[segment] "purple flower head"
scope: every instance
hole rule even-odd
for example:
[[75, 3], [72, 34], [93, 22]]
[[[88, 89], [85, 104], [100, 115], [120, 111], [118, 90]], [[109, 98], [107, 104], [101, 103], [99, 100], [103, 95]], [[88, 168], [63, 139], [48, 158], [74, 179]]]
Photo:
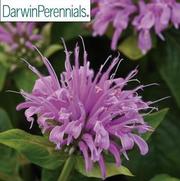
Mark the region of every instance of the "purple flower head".
[[132, 23], [137, 31], [139, 32], [139, 38], [138, 43], [139, 47], [142, 51], [144, 53], [151, 49], [152, 45], [151, 38], [150, 32], [151, 34], [151, 32], [153, 28], [155, 32], [163, 41], [164, 39], [162, 33], [169, 25], [171, 21], [177, 29], [178, 28], [180, 23], [180, 3], [178, 3], [174, 0], [153, 0], [149, 3], [145, 3], [144, 0], [140, 0], [139, 3], [139, 9], [140, 13], [134, 19]]
[[133, 22], [132, 23], [135, 27], [136, 29], [139, 33], [139, 47], [142, 51], [144, 53], [151, 49], [152, 45], [150, 31], [154, 28], [156, 34], [163, 40], [164, 40], [164, 38], [162, 34], [162, 31], [166, 29], [168, 27], [171, 16], [171, 10], [168, 5], [159, 1], [153, 2], [146, 4], [145, 3], [143, 0], [141, 0], [139, 3], [140, 14], [134, 18]]
[[0, 41], [7, 46], [10, 52], [22, 52], [22, 53], [27, 49], [32, 49], [33, 51], [33, 43], [34, 45], [37, 41], [41, 40], [41, 35], [35, 34], [34, 31], [35, 27], [35, 23], [21, 23], [19, 22], [15, 24], [11, 23], [5, 23], [0, 26]]
[[113, 50], [116, 49], [119, 38], [123, 30], [127, 29], [128, 25], [132, 24], [134, 28], [138, 33], [138, 45], [141, 50], [144, 54], [152, 48], [151, 32], [155, 32], [160, 38], [160, 39], [165, 40], [163, 36], [163, 31], [169, 27], [171, 22], [174, 26], [174, 27], [178, 29], [180, 25], [180, 4], [175, 0], [151, 0], [145, 3], [145, 0], [139, 0], [137, 5], [130, 0], [91, 0], [92, 4], [94, 5], [92, 10], [92, 14], [94, 18], [93, 23], [93, 34], [102, 36], [107, 30], [110, 25], [112, 25], [114, 29], [113, 37], [112, 38], [111, 47]]
[[176, 28], [178, 29], [180, 25], [180, 3], [176, 2], [176, 0], [154, 0], [156, 1], [160, 1], [160, 2], [165, 4], [170, 8], [171, 12], [171, 21], [175, 27]]
[[148, 151], [148, 145], [140, 136], [141, 134], [152, 130], [152, 128], [144, 121], [143, 116], [140, 112], [153, 108], [150, 106], [151, 102], [144, 102], [138, 92], [146, 86], [141, 85], [131, 90], [125, 88], [128, 83], [137, 79], [132, 79], [137, 73], [137, 69], [130, 72], [126, 78], [115, 78], [116, 71], [120, 63], [119, 57], [113, 59], [108, 69], [104, 71], [104, 67], [111, 57], [101, 66], [97, 74], [90, 68], [90, 63], [88, 60], [86, 51], [84, 47], [83, 65], [80, 65], [79, 60], [79, 46], [77, 44], [74, 50], [74, 65], [70, 61], [71, 52], [69, 52], [64, 43], [66, 56], [65, 65], [65, 71], [61, 74], [59, 80], [49, 61], [42, 55], [42, 59], [49, 72], [48, 76], [43, 75], [34, 67], [28, 64], [30, 69], [38, 76], [31, 94], [21, 90], [21, 94], [25, 99], [25, 101], [17, 106], [17, 110], [25, 109], [25, 115], [28, 121], [32, 124], [34, 120], [33, 115], [38, 115], [37, 122], [42, 130], [42, 133], [49, 133], [49, 140], [55, 144], [57, 149], [66, 149], [78, 151], [84, 156], [86, 170], [90, 171], [94, 162], [98, 162], [102, 172], [102, 176], [105, 177], [106, 173], [105, 163], [104, 159], [107, 152], [114, 156], [117, 166], [121, 165], [121, 156], [123, 153], [128, 160], [127, 151], [133, 149], [135, 144], [139, 147], [141, 155], [145, 155]]
[[132, 0], [103, 0], [101, 1], [97, 0], [92, 1], [98, 5], [93, 9], [92, 10], [92, 15], [94, 15], [93, 29], [94, 35], [94, 36], [98, 35], [102, 36], [106, 31], [108, 27], [108, 25], [112, 24], [114, 29], [114, 32], [112, 40], [111, 47], [112, 49], [116, 49], [117, 43], [121, 35], [122, 31], [126, 29], [129, 23], [130, 16], [135, 12], [136, 12], [136, 6], [130, 1]]

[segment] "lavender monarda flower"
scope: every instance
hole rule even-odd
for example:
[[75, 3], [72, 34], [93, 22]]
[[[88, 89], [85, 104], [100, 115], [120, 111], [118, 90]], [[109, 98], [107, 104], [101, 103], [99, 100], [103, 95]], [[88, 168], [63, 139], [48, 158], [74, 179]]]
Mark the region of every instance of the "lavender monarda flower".
[[163, 41], [164, 39], [162, 32], [169, 26], [170, 22], [176, 27], [174, 28], [178, 28], [180, 24], [180, 3], [178, 3], [174, 0], [153, 0], [149, 3], [145, 3], [143, 0], [139, 0], [139, 11], [140, 11], [139, 15], [135, 17], [132, 23], [135, 27], [135, 28], [139, 33], [139, 38], [138, 43], [139, 47], [142, 51], [144, 53], [151, 49], [152, 45], [151, 39], [151, 35], [150, 34], [153, 28], [155, 32]]
[[[75, 150], [75, 152], [80, 152], [84, 157], [86, 170], [90, 171], [94, 162], [98, 162], [102, 172], [102, 177], [105, 178], [106, 172], [104, 157], [107, 153], [114, 155], [117, 167], [121, 165], [121, 157], [122, 153], [128, 160], [127, 151], [132, 150], [135, 144], [139, 147], [141, 155], [145, 155], [148, 151], [148, 145], [140, 136], [141, 134], [152, 130], [153, 129], [144, 122], [143, 116], [140, 112], [151, 109], [150, 104], [152, 103], [143, 101], [141, 96], [138, 95], [138, 90], [142, 89], [145, 86], [141, 85], [131, 90], [126, 89], [125, 87], [130, 81], [134, 81], [137, 79], [132, 79], [137, 73], [137, 69], [130, 72], [126, 78], [115, 78], [115, 74], [120, 63], [119, 57], [113, 59], [108, 69], [104, 71], [104, 66], [110, 58], [108, 58], [104, 65], [102, 65], [96, 75], [90, 67], [90, 63], [87, 58], [87, 54], [84, 47], [84, 52], [83, 65], [80, 65], [79, 60], [79, 46], [77, 44], [74, 50], [74, 64], [70, 64], [70, 58], [71, 52], [69, 52], [64, 43], [66, 56], [65, 65], [65, 71], [60, 76], [60, 81], [50, 63], [45, 57], [41, 55], [44, 63], [50, 75], [46, 76], [42, 75], [35, 67], [32, 67], [28, 62], [29, 68], [38, 76], [31, 94], [23, 91], [20, 92], [25, 99], [25, 101], [17, 106], [17, 110], [26, 109], [25, 114], [28, 121], [32, 124], [34, 120], [33, 115], [37, 115], [37, 122], [41, 129], [43, 134], [47, 132], [50, 141], [56, 144], [56, 149]], [[115, 67], [115, 73], [113, 71]]]
[[112, 24], [114, 29], [115, 29], [113, 35], [111, 46], [112, 50], [116, 49], [117, 43], [122, 32], [127, 28], [129, 23], [130, 17], [135, 11], [136, 13], [136, 6], [130, 1], [132, 0], [100, 0], [102, 1], [97, 0], [93, 0], [93, 3], [96, 3], [97, 5], [92, 11], [92, 15], [94, 16], [93, 29], [93, 34], [94, 36], [98, 35], [102, 36], [106, 31], [108, 27], [108, 25]]
[[164, 30], [168, 28], [170, 24], [173, 24], [175, 28], [179, 28], [180, 22], [180, 4], [175, 0], [148, 0], [150, 1], [139, 0], [137, 5], [131, 0], [92, 0], [92, 4], [94, 4], [92, 11], [92, 15], [94, 16], [93, 25], [92, 24], [93, 30], [93, 35], [101, 35], [105, 34], [107, 30], [109, 25], [112, 24], [114, 28], [114, 31], [112, 39], [111, 48], [116, 49], [118, 41], [123, 30], [127, 29], [128, 25], [132, 25], [134, 29], [138, 32], [138, 45], [144, 55], [152, 46], [151, 37], [151, 33], [155, 31], [156, 34], [163, 40], [164, 40], [162, 33]]
[[0, 39], [1, 43], [5, 44], [8, 49], [8, 51], [12, 53], [12, 52], [25, 53], [26, 49], [32, 49], [33, 51], [33, 46], [31, 46], [41, 39], [41, 35], [34, 33], [35, 25], [35, 23], [23, 23], [19, 22], [14, 24], [12, 23], [5, 23], [0, 25]]

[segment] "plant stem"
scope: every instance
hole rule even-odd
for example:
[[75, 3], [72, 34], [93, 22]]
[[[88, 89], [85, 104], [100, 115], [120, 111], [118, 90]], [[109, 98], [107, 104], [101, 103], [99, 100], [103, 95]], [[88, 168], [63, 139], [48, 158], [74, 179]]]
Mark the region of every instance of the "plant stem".
[[70, 176], [70, 174], [74, 167], [74, 156], [72, 155], [70, 156], [69, 157], [66, 161], [60, 175], [58, 179], [58, 181], [68, 181]]

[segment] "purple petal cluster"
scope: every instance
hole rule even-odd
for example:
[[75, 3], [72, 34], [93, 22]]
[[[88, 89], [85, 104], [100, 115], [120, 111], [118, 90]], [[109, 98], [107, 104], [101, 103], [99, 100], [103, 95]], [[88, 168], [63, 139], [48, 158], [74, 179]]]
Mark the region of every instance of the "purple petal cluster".
[[104, 67], [111, 57], [101, 66], [96, 75], [90, 67], [90, 62], [88, 61], [87, 54], [84, 47], [83, 65], [80, 65], [79, 50], [78, 43], [74, 50], [74, 63], [70, 62], [71, 51], [69, 52], [64, 43], [66, 56], [65, 65], [65, 71], [58, 77], [55, 72], [49, 61], [42, 55], [42, 59], [49, 73], [47, 76], [42, 75], [36, 68], [28, 64], [30, 69], [38, 76], [31, 94], [21, 90], [21, 94], [25, 99], [25, 101], [17, 106], [17, 110], [25, 109], [25, 115], [27, 119], [32, 125], [34, 121], [34, 115], [37, 115], [37, 122], [42, 130], [42, 133], [47, 133], [49, 136], [49, 140], [55, 144], [57, 149], [62, 149], [79, 152], [84, 156], [86, 170], [89, 171], [93, 168], [93, 163], [98, 162], [102, 172], [102, 176], [106, 177], [105, 156], [108, 153], [113, 155], [117, 166], [121, 166], [121, 159], [122, 153], [128, 160], [127, 151], [132, 150], [136, 144], [139, 148], [140, 152], [144, 156], [148, 151], [148, 144], [141, 138], [141, 134], [152, 130], [152, 128], [144, 121], [143, 116], [140, 112], [146, 111], [151, 108], [150, 106], [151, 102], [145, 102], [137, 92], [145, 87], [142, 85], [130, 90], [125, 87], [129, 82], [137, 80], [132, 78], [138, 73], [137, 68], [131, 72], [124, 78], [115, 78], [116, 71], [121, 61], [118, 57], [113, 59], [106, 71]]
[[93, 27], [94, 35], [102, 35], [107, 31], [108, 25], [113, 24], [114, 32], [112, 40], [111, 49], [115, 49], [120, 36], [123, 30], [127, 29], [129, 22], [138, 33], [138, 45], [142, 52], [142, 53], [146, 53], [147, 51], [151, 49], [152, 45], [151, 38], [151, 32], [155, 32], [163, 41], [164, 39], [162, 32], [168, 28], [170, 24], [173, 24], [175, 28], [179, 28], [180, 22], [180, 3], [176, 2], [176, 0], [151, 0], [145, 3], [145, 0], [139, 0], [138, 5], [134, 4], [132, 0], [104, 0], [100, 1], [99, 0], [95, 0], [91, 1], [97, 5], [92, 9], [92, 13], [94, 17]]
[[42, 38], [41, 35], [37, 34], [34, 33], [35, 25], [35, 23], [23, 23], [19, 22], [14, 24], [12, 23], [5, 23], [0, 25], [0, 42], [8, 46], [9, 51], [14, 52], [16, 51], [21, 52], [25, 50], [26, 49], [32, 49], [33, 51], [33, 44], [34, 44]]
[[174, 28], [179, 28], [180, 22], [180, 3], [178, 3], [174, 0], [153, 0], [151, 3], [145, 4], [143, 0], [139, 2], [139, 7], [140, 11], [139, 15], [135, 17], [132, 23], [135, 27], [139, 34], [138, 43], [139, 41], [139, 48], [143, 51], [141, 52], [146, 53], [152, 47], [151, 36], [150, 34], [152, 29], [153, 29], [158, 36], [163, 40], [164, 40], [164, 38], [162, 32], [166, 29], [167, 29], [171, 21], [171, 23], [176, 27]]
[[103, 0], [101, 1], [97, 0], [93, 0], [93, 2], [97, 4], [97, 8], [96, 6], [92, 11], [92, 15], [94, 15], [93, 29], [94, 31], [93, 35], [95, 36], [98, 35], [102, 36], [106, 31], [108, 27], [108, 25], [112, 24], [114, 31], [112, 40], [111, 47], [113, 50], [116, 49], [119, 37], [121, 36], [121, 34], [128, 26], [131, 15], [136, 12], [137, 8], [136, 7], [131, 1], [132, 0]]

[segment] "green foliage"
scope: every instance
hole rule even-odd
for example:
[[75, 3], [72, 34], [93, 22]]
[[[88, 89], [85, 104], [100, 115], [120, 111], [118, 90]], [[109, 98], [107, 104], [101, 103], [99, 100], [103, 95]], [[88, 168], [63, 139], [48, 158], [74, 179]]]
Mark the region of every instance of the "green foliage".
[[29, 134], [24, 131], [17, 129], [13, 129], [2, 133], [0, 133], [0, 143], [12, 148], [21, 153], [29, 160], [33, 163], [45, 168], [50, 169], [54, 169], [58, 167], [65, 161], [67, 156], [62, 152], [58, 151], [55, 151], [55, 148], [53, 144], [49, 143], [47, 139], [41, 136], [36, 136]]
[[170, 176], [166, 174], [161, 174], [159, 175], [158, 175], [152, 178], [150, 181], [180, 181], [180, 179], [175, 178]]
[[16, 86], [20, 89], [18, 90], [23, 89], [25, 91], [31, 91], [35, 82], [35, 81], [37, 78], [37, 76], [31, 71], [27, 68], [25, 69], [23, 69], [16, 72], [15, 73], [13, 77], [14, 80], [16, 84]]
[[62, 49], [62, 46], [61, 46], [59, 41], [58, 44], [54, 44], [50, 45], [51, 44], [52, 28], [52, 23], [48, 23], [43, 27], [42, 32], [42, 34], [43, 38], [41, 43], [42, 45], [43, 55], [48, 58], [58, 51]]
[[[21, 180], [19, 176], [18, 175], [18, 171], [17, 154], [11, 149], [5, 146], [0, 144], [0, 180], [6, 181], [10, 181], [14, 180], [15, 181], [19, 181]], [[12, 125], [10, 120], [7, 114], [4, 110], [0, 108], [0, 132], [7, 130], [12, 128]]]
[[56, 51], [57, 53], [57, 51], [62, 49], [62, 46], [59, 44], [54, 44], [48, 47], [47, 48], [44, 52], [44, 56], [48, 58], [48, 57], [52, 56]]
[[84, 175], [83, 175], [76, 171], [74, 171], [71, 176], [70, 181], [81, 181], [79, 180], [84, 181], [102, 181], [102, 179], [100, 178], [91, 177], [87, 177]]
[[41, 177], [41, 181], [50, 181], [57, 180], [59, 176], [60, 172], [60, 168], [58, 168], [53, 170], [43, 169], [42, 172]]
[[[81, 157], [76, 157], [76, 163], [75, 167], [77, 171], [81, 173], [83, 175], [89, 177], [102, 178], [101, 170], [100, 169], [98, 165], [96, 164], [94, 164], [93, 168], [90, 172], [86, 172], [85, 168], [84, 161]], [[123, 167], [125, 166], [116, 167], [115, 163], [106, 162], [106, 169], [107, 175], [105, 176], [110, 177], [115, 175], [119, 175], [123, 174], [121, 175], [133, 176], [131, 172], [127, 169], [129, 168]]]
[[[168, 109], [164, 109], [162, 110], [161, 110], [158, 112], [153, 113], [148, 115], [144, 117], [145, 121], [154, 129], [155, 132], [156, 130], [156, 129], [160, 124], [163, 120], [168, 111]], [[145, 140], [148, 140], [153, 132], [151, 132], [144, 134], [143, 137]]]
[[7, 73], [8, 69], [2, 65], [0, 63], [0, 91], [1, 91], [4, 85]]
[[1, 107], [0, 109], [0, 132], [7, 130], [12, 128], [12, 125], [8, 115], [7, 114]]
[[144, 56], [141, 51], [138, 47], [137, 41], [137, 37], [133, 35], [134, 36], [130, 36], [123, 41], [119, 46], [118, 48], [120, 52], [121, 52], [130, 59], [133, 60], [137, 60], [143, 57]]
[[168, 32], [165, 37], [166, 39], [166, 41], [160, 44], [158, 48], [154, 51], [153, 58], [157, 66], [157, 68], [160, 74], [164, 80], [167, 84], [173, 95], [177, 104], [179, 107], [180, 109], [180, 85], [179, 81], [180, 73], [180, 50], [180, 32], [178, 31], [171, 31], [173, 32]]
[[58, 42], [58, 44], [61, 40], [61, 36], [62, 37], [67, 41], [68, 40], [74, 39], [72, 38], [77, 38], [78, 35], [85, 36], [89, 35], [91, 33], [87, 31], [85, 31], [83, 30], [87, 27], [85, 27], [85, 24], [79, 23], [54, 23], [52, 29], [52, 38], [53, 42]]
[[180, 140], [176, 138], [180, 137], [179, 136], [180, 124], [178, 123], [178, 119], [179, 115], [177, 116], [175, 112], [169, 112], [160, 127], [158, 127], [149, 140], [149, 153], [145, 156], [141, 156], [138, 152], [132, 151], [134, 152], [129, 153], [129, 157], [130, 161], [125, 163], [124, 164], [137, 176], [129, 180], [133, 181], [131, 180], [137, 181], [135, 180], [142, 181], [147, 180], [157, 173], [166, 173], [174, 175], [178, 177], [180, 176], [179, 172], [180, 168], [179, 152], [180, 144]]
[[7, 68], [8, 67], [7, 56], [4, 51], [4, 50], [0, 45], [0, 65], [4, 67], [5, 68]]
[[43, 40], [42, 40], [45, 45], [49, 45], [51, 43], [51, 39], [52, 27], [52, 23], [47, 23], [43, 28], [41, 33], [43, 37]]
[[0, 180], [5, 181], [13, 181], [11, 180], [16, 181], [22, 181], [22, 180], [19, 176], [13, 175], [7, 175], [3, 173], [0, 172]]

